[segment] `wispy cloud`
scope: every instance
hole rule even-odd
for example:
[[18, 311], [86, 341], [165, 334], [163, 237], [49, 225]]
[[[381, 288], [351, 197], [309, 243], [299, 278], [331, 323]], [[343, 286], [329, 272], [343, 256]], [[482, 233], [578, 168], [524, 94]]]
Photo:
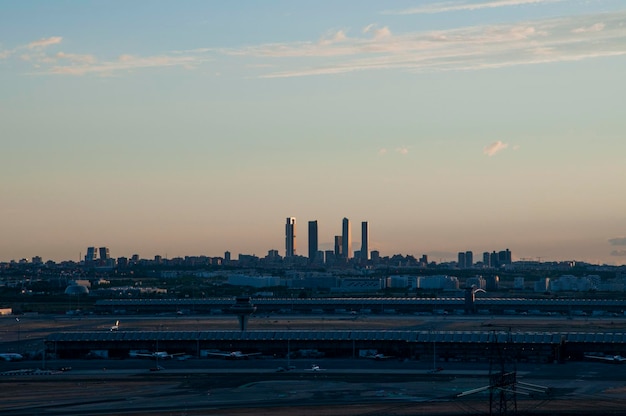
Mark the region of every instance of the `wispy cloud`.
[[86, 54], [74, 54], [70, 53], [58, 52], [55, 57], [63, 60], [64, 59], [73, 62], [88, 64], [92, 64], [96, 62], [96, 58], [92, 55]]
[[501, 141], [496, 141], [487, 146], [483, 148], [483, 153], [488, 156], [491, 157], [495, 155], [508, 147], [508, 144], [504, 143]]
[[196, 56], [172, 56], [162, 55], [158, 56], [140, 57], [126, 54], [120, 56], [115, 60], [101, 62], [97, 62], [89, 55], [84, 55], [64, 56], [72, 60], [77, 64], [63, 65], [56, 65], [50, 68], [48, 72], [55, 74], [74, 75], [96, 74], [108, 76], [112, 75], [120, 71], [130, 71], [138, 69], [147, 68], [166, 67], [179, 66], [187, 68], [194, 68], [201, 60]]
[[612, 256], [617, 256], [622, 257], [626, 256], [626, 250], [614, 250], [609, 254]]
[[63, 38], [59, 36], [53, 36], [55, 37], [43, 38], [32, 42], [27, 45], [27, 48], [31, 49], [42, 48], [53, 45], [61, 43]]
[[272, 78], [339, 74], [367, 70], [398, 69], [408, 71], [431, 71], [474, 70], [581, 60], [622, 55], [626, 55], [626, 30], [624, 26], [626, 11], [613, 13], [529, 21], [515, 24], [475, 26], [436, 31], [395, 34], [388, 28], [369, 24], [353, 37], [341, 31], [340, 42], [322, 41], [264, 44], [220, 51], [227, 55], [261, 59], [267, 61], [276, 58], [281, 58], [279, 70], [259, 75], [264, 78]]
[[579, 33], [598, 32], [604, 30], [605, 26], [604, 24], [600, 22], [601, 23], [596, 23], [590, 26], [586, 27], [580, 27], [572, 30], [573, 33]]
[[362, 32], [365, 34], [372, 34], [374, 39], [377, 40], [388, 38], [392, 35], [391, 32], [388, 27], [386, 27], [378, 28], [376, 24], [370, 24], [364, 28]]
[[626, 237], [619, 237], [615, 238], [609, 239], [609, 243], [612, 245], [617, 246], [626, 246]]
[[[371, 24], [351, 33], [344, 29], [329, 31], [316, 40], [252, 45], [236, 48], [200, 48], [165, 52], [149, 56], [126, 55], [122, 49], [117, 57], [101, 57], [96, 54], [67, 51], [51, 53], [50, 46], [62, 43], [63, 37], [57, 36], [40, 39], [10, 50], [0, 50], [0, 59], [14, 58], [29, 62], [39, 74], [87, 75], [91, 74], [108, 76], [126, 71], [160, 67], [193, 68], [209, 60], [228, 58], [245, 60], [242, 66], [260, 78], [277, 78], [344, 74], [358, 71], [395, 70], [410, 72], [463, 71], [504, 68], [512, 66], [567, 62], [626, 55], [626, 10], [616, 12], [529, 21], [511, 24], [469, 26], [443, 30], [399, 33], [388, 26]], [[480, 2], [432, 3], [428, 7], [467, 9], [498, 7], [547, 2], [560, 0], [494, 0]]]
[[345, 31], [341, 30], [333, 32], [329, 33], [325, 36], [320, 39], [319, 44], [324, 45], [329, 45], [338, 43], [347, 40], [347, 37]]
[[[409, 152], [409, 148], [407, 147], [399, 147], [394, 150], [394, 152], [403, 156], [408, 154]], [[382, 148], [378, 150], [378, 155], [380, 156], [384, 156], [388, 154], [389, 150], [386, 148]]]
[[464, 1], [448, 2], [435, 2], [417, 7], [395, 11], [391, 10], [383, 12], [385, 14], [402, 15], [421, 14], [431, 14], [461, 11], [473, 11], [483, 9], [529, 5], [529, 4], [552, 3], [559, 2], [564, 0], [491, 0], [493, 1], [475, 2]]

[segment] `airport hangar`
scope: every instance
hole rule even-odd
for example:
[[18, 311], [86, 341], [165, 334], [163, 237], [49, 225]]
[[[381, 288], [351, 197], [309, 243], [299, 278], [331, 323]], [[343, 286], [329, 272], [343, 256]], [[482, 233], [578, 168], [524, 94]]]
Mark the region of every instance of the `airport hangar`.
[[[556, 298], [550, 299], [475, 297], [472, 292], [464, 297], [420, 298], [414, 297], [364, 297], [320, 298], [253, 298], [252, 302], [258, 314], [271, 313], [343, 313], [348, 312], [377, 314], [382, 313], [390, 314], [394, 313], [409, 314], [423, 313], [506, 314], [526, 314], [601, 315], [606, 314], [623, 315], [626, 310], [626, 300], [582, 299], [564, 299]], [[174, 313], [178, 311], [187, 311], [200, 314], [211, 314], [228, 313], [234, 302], [233, 297], [223, 298], [189, 299], [114, 299], [98, 300], [95, 305], [95, 312], [99, 314], [145, 314]]]
[[285, 357], [289, 351], [294, 357], [313, 358], [354, 358], [373, 351], [401, 359], [422, 360], [428, 362], [489, 362], [490, 357], [500, 354], [493, 348], [503, 348], [518, 362], [550, 363], [571, 360], [582, 360], [585, 353], [591, 352], [609, 355], [626, 355], [626, 333], [534, 332], [470, 331], [372, 331], [368, 330], [354, 331], [350, 330], [316, 331], [288, 330], [278, 331], [267, 330], [249, 331], [144, 331], [70, 332], [50, 334], [45, 341], [48, 356], [59, 358], [81, 358], [92, 357], [126, 359], [132, 350], [166, 351], [170, 354], [187, 354], [197, 357], [205, 357], [209, 351], [241, 351], [245, 353], [259, 352], [265, 357]]

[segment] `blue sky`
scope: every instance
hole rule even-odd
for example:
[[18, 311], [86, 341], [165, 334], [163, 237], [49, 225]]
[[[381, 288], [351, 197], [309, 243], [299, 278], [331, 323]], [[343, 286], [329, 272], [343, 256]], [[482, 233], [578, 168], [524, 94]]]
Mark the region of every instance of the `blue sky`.
[[344, 216], [352, 219], [354, 239], [359, 240], [359, 221], [370, 221], [370, 247], [384, 254], [427, 254], [434, 260], [454, 259], [457, 252], [511, 249], [515, 258], [578, 260], [611, 264], [626, 264], [626, 199], [623, 181], [626, 176], [626, 82], [626, 3], [614, 0], [464, 0], [444, 2], [379, 2], [363, 1], [317, 2], [22, 1], [0, 3], [0, 194], [0, 261], [40, 255], [46, 259], [77, 259], [87, 246], [109, 246], [113, 256], [221, 255], [226, 251], [264, 256], [270, 248], [284, 252], [284, 218], [294, 216], [298, 222], [298, 253], [306, 254], [306, 221], [319, 220], [321, 248], [329, 249]]

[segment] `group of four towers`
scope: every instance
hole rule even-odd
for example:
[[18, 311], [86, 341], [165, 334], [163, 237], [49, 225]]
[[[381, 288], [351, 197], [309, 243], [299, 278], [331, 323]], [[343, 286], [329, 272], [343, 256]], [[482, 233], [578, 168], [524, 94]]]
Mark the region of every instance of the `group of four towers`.
[[[352, 238], [350, 221], [347, 217], [342, 219], [342, 235], [336, 235], [334, 239], [335, 243], [334, 252], [335, 256], [347, 259], [351, 259], [354, 254], [352, 250]], [[287, 217], [285, 228], [285, 257], [292, 257], [296, 255], [296, 217]], [[318, 224], [317, 220], [308, 222], [308, 257], [311, 262], [315, 261], [319, 253]], [[361, 224], [361, 249], [359, 253], [361, 260], [369, 260], [369, 237], [368, 222], [364, 220]]]

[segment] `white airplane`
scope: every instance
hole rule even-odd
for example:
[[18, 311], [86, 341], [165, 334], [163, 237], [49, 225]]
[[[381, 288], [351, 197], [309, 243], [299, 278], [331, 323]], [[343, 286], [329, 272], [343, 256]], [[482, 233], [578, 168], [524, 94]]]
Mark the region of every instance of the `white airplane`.
[[311, 368], [309, 369], [305, 369], [305, 371], [310, 371], [314, 372], [325, 371], [325, 369], [320, 368], [320, 366], [316, 364], [312, 364]]
[[388, 356], [381, 353], [378, 353], [374, 354], [366, 356], [366, 358], [376, 360], [384, 360], [393, 358], [393, 356]]
[[157, 351], [149, 353], [137, 352], [132, 352], [129, 354], [131, 358], [144, 357], [159, 359], [171, 359], [175, 357], [175, 356], [184, 355], [184, 353], [181, 353], [171, 354], [165, 351]]
[[111, 326], [110, 329], [111, 332], [116, 331], [118, 331], [120, 322], [118, 319], [115, 324], [116, 325]]
[[610, 363], [617, 364], [621, 364], [625, 362], [626, 362], [626, 358], [621, 356], [622, 355], [600, 355], [586, 354], [585, 353], [584, 358]]
[[232, 352], [208, 352], [207, 355], [218, 356], [222, 357], [226, 359], [247, 359], [251, 356], [256, 356], [262, 354], [259, 352], [255, 353], [251, 353], [245, 354], [240, 351], [234, 351]]
[[15, 353], [0, 353], [0, 359], [4, 360], [5, 361], [19, 361], [23, 360], [23, 356], [21, 354]]

